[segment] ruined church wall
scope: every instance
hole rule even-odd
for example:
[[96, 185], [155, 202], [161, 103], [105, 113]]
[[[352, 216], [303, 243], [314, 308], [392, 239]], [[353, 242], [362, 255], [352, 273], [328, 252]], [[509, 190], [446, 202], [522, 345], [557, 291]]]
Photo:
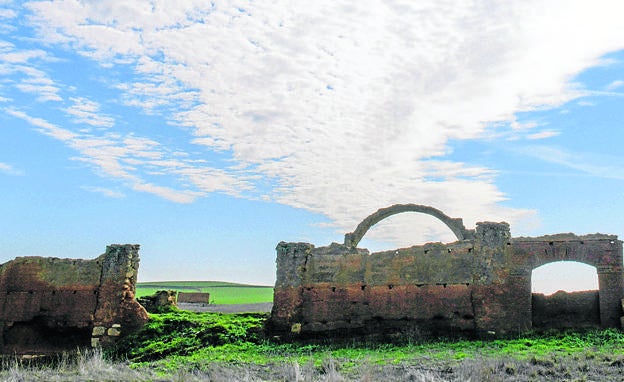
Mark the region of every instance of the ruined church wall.
[[303, 333], [342, 330], [383, 330], [384, 326], [413, 325], [432, 329], [486, 331], [492, 328], [509, 330], [527, 326], [526, 320], [508, 309], [498, 309], [515, 296], [516, 290], [507, 285], [508, 271], [506, 265], [510, 253], [508, 225], [499, 223], [480, 223], [473, 239], [449, 244], [431, 243], [425, 245], [370, 254], [364, 249], [354, 249], [338, 244], [318, 248], [306, 243], [280, 243], [277, 248], [277, 278], [271, 324], [276, 331], [299, 331]]
[[139, 261], [138, 245], [112, 245], [107, 247], [106, 253], [92, 260], [33, 257], [19, 257], [0, 266], [0, 350], [5, 353], [52, 352], [75, 346], [89, 346], [113, 342], [118, 336], [136, 329], [146, 322], [147, 314], [134, 298], [134, 294]]
[[[622, 269], [622, 243], [616, 236], [597, 234], [580, 236], [565, 234], [512, 239], [507, 223], [478, 223], [475, 231], [469, 233], [471, 239], [449, 244], [436, 243], [370, 254], [367, 250], [351, 248], [337, 244], [318, 248], [306, 243], [280, 243], [277, 248], [277, 280], [270, 324], [274, 331], [308, 334], [336, 331], [384, 331], [388, 329], [404, 329], [412, 326], [449, 331], [465, 331], [501, 333], [523, 331], [536, 327], [621, 327], [624, 280]], [[542, 298], [531, 293], [531, 272], [539, 266], [556, 261], [579, 261], [596, 267], [599, 283], [599, 292]]]
[[177, 303], [195, 303], [208, 304], [210, 300], [210, 293], [200, 292], [178, 292], [177, 297]]

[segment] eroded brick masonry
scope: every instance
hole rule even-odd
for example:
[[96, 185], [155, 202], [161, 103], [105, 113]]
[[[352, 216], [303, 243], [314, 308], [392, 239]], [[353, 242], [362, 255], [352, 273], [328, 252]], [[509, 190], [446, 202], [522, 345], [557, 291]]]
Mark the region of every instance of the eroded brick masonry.
[[[486, 333], [504, 333], [527, 330], [536, 327], [621, 327], [623, 288], [622, 243], [616, 236], [599, 234], [580, 236], [572, 234], [561, 234], [530, 238], [512, 238], [508, 223], [481, 222], [472, 230], [465, 229], [461, 219], [452, 219], [433, 207], [408, 204], [381, 209], [364, 220], [353, 233], [348, 233], [343, 244], [334, 243], [322, 248], [308, 243], [279, 243], [277, 247], [277, 277], [270, 326], [274, 332], [309, 334], [325, 332], [377, 332], [395, 329], [402, 330], [412, 327], [438, 331]], [[388, 216], [407, 211], [426, 213], [439, 218], [454, 232], [458, 240], [449, 244], [434, 243], [375, 253], [357, 247], [358, 242], [371, 226]], [[553, 296], [533, 295], [531, 291], [531, 272], [537, 267], [554, 261], [576, 261], [596, 267], [600, 289], [596, 292], [580, 292]]]
[[148, 319], [146, 311], [135, 299], [135, 288], [139, 262], [138, 245], [109, 245], [104, 254], [92, 260], [33, 257], [19, 257], [0, 266], [0, 352], [5, 353], [32, 353], [39, 354], [92, 346], [106, 345], [115, 341], [118, 337], [141, 327]]

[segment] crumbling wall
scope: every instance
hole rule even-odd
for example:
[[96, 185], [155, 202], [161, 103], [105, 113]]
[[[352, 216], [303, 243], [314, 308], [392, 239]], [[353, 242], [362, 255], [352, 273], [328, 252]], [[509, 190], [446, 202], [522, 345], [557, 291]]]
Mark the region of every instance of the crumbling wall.
[[[622, 283], [622, 243], [611, 235], [576, 236], [571, 234], [536, 238], [512, 239], [508, 223], [478, 222], [475, 230], [466, 230], [459, 219], [453, 219], [434, 209], [416, 205], [399, 205], [380, 210], [363, 221], [354, 232], [345, 235], [345, 243], [319, 247], [306, 243], [279, 243], [277, 247], [277, 273], [270, 327], [274, 332], [308, 334], [323, 332], [378, 332], [415, 327], [448, 332], [501, 333], [527, 330], [533, 327], [533, 299], [531, 291], [531, 270], [551, 261], [570, 260], [580, 261], [597, 266], [600, 281], [599, 318], [602, 327], [619, 327], [622, 314], [621, 302], [624, 290]], [[424, 212], [442, 218], [461, 240], [450, 244], [434, 243], [375, 253], [354, 246], [370, 226], [385, 217], [403, 211]], [[584, 319], [578, 326], [587, 326]], [[538, 311], [543, 305], [535, 304]]]
[[177, 296], [178, 292], [174, 290], [157, 290], [156, 293], [150, 296], [144, 296], [137, 299], [138, 302], [145, 308], [147, 312], [152, 313], [158, 313], [164, 310], [168, 310], [172, 308], [177, 306]]
[[[271, 327], [276, 331], [309, 333], [325, 331], [373, 331], [412, 326], [424, 327], [431, 330], [460, 331], [488, 330], [492, 327], [507, 329], [515, 328], [516, 322], [508, 320], [511, 312], [490, 309], [491, 306], [502, 305], [508, 297], [506, 289], [502, 287], [506, 277], [505, 261], [508, 255], [509, 226], [505, 223], [480, 223], [470, 239], [448, 244], [437, 243], [369, 254], [368, 250], [351, 248], [335, 243], [327, 247], [316, 247], [303, 243], [280, 243], [277, 248], [277, 281], [274, 294], [274, 304], [271, 317]], [[486, 306], [475, 300], [475, 295], [489, 299], [490, 305]], [[496, 292], [483, 286], [501, 285]]]
[[0, 350], [4, 353], [45, 353], [61, 351], [81, 346], [94, 346], [110, 344], [121, 335], [137, 329], [147, 321], [147, 313], [136, 301], [134, 297], [139, 261], [139, 245], [109, 245], [104, 254], [92, 260], [33, 257], [19, 257], [0, 266]]

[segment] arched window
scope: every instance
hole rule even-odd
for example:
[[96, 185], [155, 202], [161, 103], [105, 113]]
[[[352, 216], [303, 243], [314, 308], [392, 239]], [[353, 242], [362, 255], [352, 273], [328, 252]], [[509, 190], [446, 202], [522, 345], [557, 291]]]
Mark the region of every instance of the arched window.
[[540, 293], [549, 295], [561, 290], [568, 292], [590, 290], [599, 290], [598, 282], [597, 269], [593, 266], [578, 262], [570, 261], [559, 261], [546, 264], [534, 269], [532, 273], [531, 282], [532, 293]]

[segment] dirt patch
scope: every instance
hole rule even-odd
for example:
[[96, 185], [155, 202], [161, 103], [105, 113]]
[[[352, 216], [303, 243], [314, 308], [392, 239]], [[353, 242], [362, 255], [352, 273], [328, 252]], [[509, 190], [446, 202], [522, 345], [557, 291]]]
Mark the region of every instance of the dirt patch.
[[260, 312], [262, 313], [271, 311], [273, 304], [271, 301], [266, 303], [242, 304], [212, 304], [190, 303], [178, 303], [177, 305], [179, 309], [197, 312], [208, 312], [231, 313], [245, 313], [254, 312], [252, 313]]

